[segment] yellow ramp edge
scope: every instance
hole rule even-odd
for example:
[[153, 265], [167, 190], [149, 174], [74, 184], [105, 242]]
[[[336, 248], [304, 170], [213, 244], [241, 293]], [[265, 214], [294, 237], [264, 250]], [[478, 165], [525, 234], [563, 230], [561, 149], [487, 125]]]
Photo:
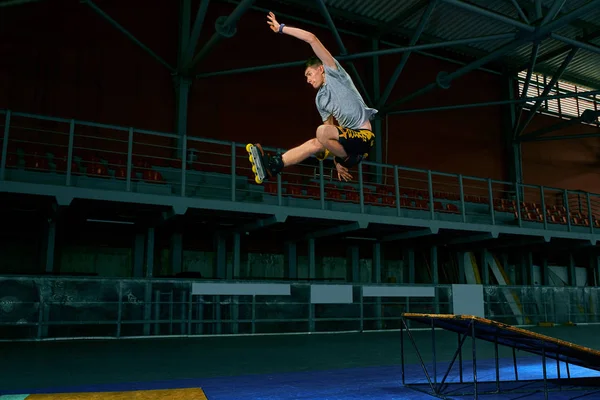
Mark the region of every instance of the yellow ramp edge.
[[201, 388], [187, 388], [185, 389], [172, 389], [150, 390], [135, 391], [115, 392], [92, 392], [72, 393], [50, 394], [31, 394], [25, 400], [117, 400], [160, 400], [164, 399], [175, 400], [208, 400]]

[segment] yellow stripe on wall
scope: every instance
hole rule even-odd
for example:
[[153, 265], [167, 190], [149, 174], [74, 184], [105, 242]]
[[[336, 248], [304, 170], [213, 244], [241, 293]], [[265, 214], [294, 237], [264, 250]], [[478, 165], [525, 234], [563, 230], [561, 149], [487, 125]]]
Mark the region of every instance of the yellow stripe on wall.
[[74, 393], [50, 394], [31, 394], [25, 400], [161, 400], [165, 399], [174, 400], [207, 400], [203, 390], [199, 388], [189, 388], [185, 389], [174, 389], [152, 390], [117, 392], [96, 392]]

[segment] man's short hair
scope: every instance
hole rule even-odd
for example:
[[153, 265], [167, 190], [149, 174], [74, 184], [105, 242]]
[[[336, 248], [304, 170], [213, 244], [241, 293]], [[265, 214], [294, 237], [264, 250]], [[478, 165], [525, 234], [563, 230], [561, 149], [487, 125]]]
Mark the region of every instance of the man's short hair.
[[322, 62], [318, 57], [314, 56], [311, 56], [305, 63], [305, 69], [309, 67], [317, 67], [324, 64]]

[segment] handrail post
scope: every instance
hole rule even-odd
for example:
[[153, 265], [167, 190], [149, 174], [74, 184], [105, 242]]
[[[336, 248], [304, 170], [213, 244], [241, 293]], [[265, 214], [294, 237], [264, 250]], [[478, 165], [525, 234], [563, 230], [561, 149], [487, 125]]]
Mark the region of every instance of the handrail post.
[[182, 157], [181, 155], [182, 160], [181, 165], [182, 163], [181, 180], [181, 196], [184, 197], [186, 196], [186, 180], [187, 172], [186, 174], [187, 168], [187, 134], [183, 134], [182, 147]]
[[2, 150], [2, 157], [0, 161], [0, 180], [5, 180], [5, 173], [7, 157], [8, 149], [9, 131], [11, 116], [11, 110], [6, 111], [5, 119], [4, 134]]
[[463, 175], [459, 173], [458, 177], [459, 181], [459, 186], [461, 210], [462, 222], [465, 223], [466, 221], [465, 197], [464, 194]]
[[548, 229], [547, 214], [546, 209], [545, 200], [544, 185], [540, 186], [541, 203], [542, 211], [542, 217], [543, 219], [544, 229]]
[[432, 171], [428, 169], [427, 174], [428, 178], [429, 204], [431, 221], [435, 219], [434, 199], [433, 190]]
[[364, 189], [363, 176], [362, 163], [359, 163], [358, 166], [359, 186], [359, 196], [360, 208], [360, 212], [363, 213], [365, 212], [364, 197]]
[[569, 202], [568, 190], [564, 189], [563, 193], [565, 206], [568, 230], [570, 232], [572, 231], [571, 218], [571, 216]]
[[74, 146], [74, 139], [75, 121], [73, 118], [70, 122], [69, 135], [68, 149], [67, 158], [67, 164], [66, 183], [67, 187], [71, 185], [72, 170], [72, 165]]
[[126, 191], [131, 191], [131, 182], [132, 162], [133, 140], [133, 128], [131, 127], [129, 129], [128, 142], [127, 165]]
[[495, 216], [494, 201], [493, 188], [492, 181], [489, 177], [487, 180], [488, 184], [488, 188], [489, 204], [490, 208], [491, 220], [492, 225], [496, 225]]
[[234, 202], [236, 201], [236, 143], [232, 140], [231, 147], [231, 201]]
[[521, 205], [520, 193], [520, 190], [519, 183], [515, 181], [516, 206], [517, 210], [517, 215], [519, 227], [522, 227]]
[[282, 200], [282, 183], [281, 174], [277, 174], [277, 193], [278, 205], [281, 206], [282, 206], [283, 201]]
[[324, 179], [324, 169], [323, 160], [319, 160], [319, 187], [320, 195], [321, 209], [325, 210], [325, 200]]
[[397, 165], [395, 165], [393, 170], [394, 174], [394, 181], [395, 195], [397, 212], [397, 216], [401, 216], [400, 197], [399, 176], [399, 170]]
[[586, 192], [588, 215], [588, 219], [590, 226], [590, 233], [593, 234], [594, 232], [594, 221], [592, 213], [591, 198], [590, 193], [588, 192]]

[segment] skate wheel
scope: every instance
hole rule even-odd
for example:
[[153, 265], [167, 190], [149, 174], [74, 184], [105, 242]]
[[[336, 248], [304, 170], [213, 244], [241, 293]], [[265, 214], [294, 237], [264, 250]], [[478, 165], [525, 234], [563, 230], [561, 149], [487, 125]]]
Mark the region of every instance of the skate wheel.
[[257, 173], [257, 169], [255, 165], [253, 165], [252, 168], [252, 172], [256, 174]]
[[254, 166], [254, 161], [252, 156], [250, 154], [249, 159], [249, 160]]
[[255, 178], [255, 182], [258, 184], [262, 184], [263, 181], [257, 176]]
[[252, 151], [251, 150], [252, 145], [253, 146], [250, 142], [248, 145], [247, 143], [246, 150], [248, 152]]

